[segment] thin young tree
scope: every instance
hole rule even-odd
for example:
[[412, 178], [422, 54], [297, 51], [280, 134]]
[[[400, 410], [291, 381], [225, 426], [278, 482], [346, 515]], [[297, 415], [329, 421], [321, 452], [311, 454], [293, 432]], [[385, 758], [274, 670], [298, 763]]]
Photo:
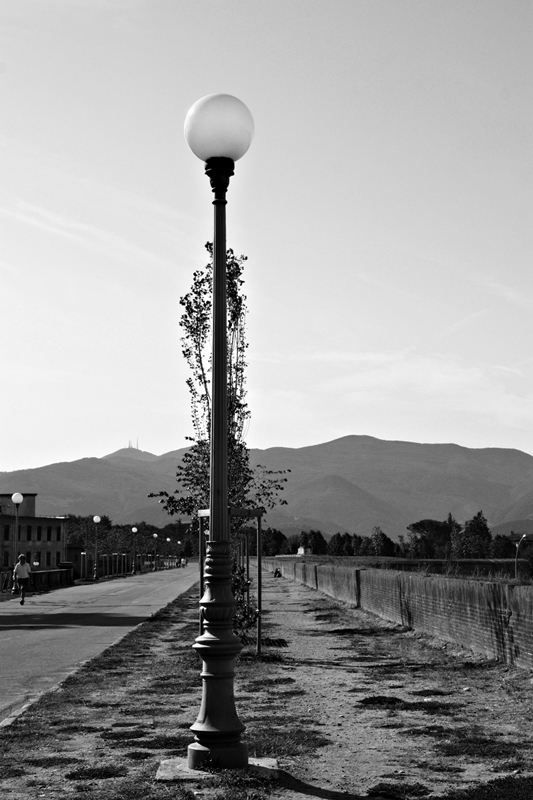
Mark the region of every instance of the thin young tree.
[[[197, 528], [198, 509], [209, 508], [209, 477], [211, 410], [211, 336], [212, 314], [213, 245], [206, 243], [209, 259], [205, 269], [194, 272], [191, 290], [180, 299], [182, 314], [180, 320], [182, 353], [190, 369], [190, 375], [187, 381], [191, 402], [191, 414], [194, 436], [188, 438], [192, 443], [177, 468], [176, 477], [178, 487], [173, 494], [163, 491], [149, 495], [158, 497], [168, 514], [190, 516], [193, 527]], [[283, 476], [286, 471], [272, 471], [260, 466], [252, 467], [245, 436], [250, 414], [246, 398], [246, 353], [248, 345], [246, 339], [246, 297], [243, 293], [243, 272], [247, 256], [236, 256], [230, 248], [227, 252], [227, 351], [228, 443], [228, 502], [230, 507], [267, 509], [287, 502], [278, 497], [286, 480]], [[233, 519], [232, 530], [239, 526], [239, 522]]]

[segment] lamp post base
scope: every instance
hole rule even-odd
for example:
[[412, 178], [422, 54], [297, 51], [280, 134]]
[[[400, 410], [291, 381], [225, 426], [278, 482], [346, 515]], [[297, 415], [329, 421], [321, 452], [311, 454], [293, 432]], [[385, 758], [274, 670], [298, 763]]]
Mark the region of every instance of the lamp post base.
[[229, 541], [210, 541], [207, 546], [204, 593], [200, 603], [202, 611], [203, 633], [197, 638], [193, 648], [202, 660], [202, 701], [197, 720], [191, 727], [196, 739], [188, 748], [188, 767], [194, 769], [207, 762], [214, 767], [234, 769], [245, 768], [248, 762], [247, 746], [240, 739], [246, 727], [239, 720], [235, 706], [233, 679], [235, 659], [243, 647], [239, 639], [233, 632], [232, 623], [235, 611], [235, 601], [231, 588], [231, 562]]
[[188, 746], [188, 754], [187, 765], [189, 769], [198, 769], [207, 763], [217, 768], [224, 769], [240, 769], [248, 767], [248, 747], [242, 742], [217, 744], [212, 746], [205, 746], [195, 742]]

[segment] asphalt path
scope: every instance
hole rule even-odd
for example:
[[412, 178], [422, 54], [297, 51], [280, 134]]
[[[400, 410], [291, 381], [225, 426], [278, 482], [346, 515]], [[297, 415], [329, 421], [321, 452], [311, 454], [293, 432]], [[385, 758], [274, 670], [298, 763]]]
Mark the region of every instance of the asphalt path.
[[79, 584], [44, 594], [28, 596], [23, 607], [16, 597], [0, 604], [0, 725], [44, 692], [48, 691], [77, 669], [82, 663], [94, 657], [121, 638], [132, 629], [199, 581], [198, 565], [192, 564], [182, 569], [174, 569], [87, 584]]

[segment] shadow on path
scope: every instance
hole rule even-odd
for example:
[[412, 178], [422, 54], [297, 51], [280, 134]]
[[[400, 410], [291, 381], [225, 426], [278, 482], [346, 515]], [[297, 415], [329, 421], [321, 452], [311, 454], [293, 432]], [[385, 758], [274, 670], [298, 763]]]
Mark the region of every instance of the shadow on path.
[[368, 800], [368, 795], [357, 795], [352, 793], [320, 788], [304, 782], [292, 776], [288, 773], [281, 771], [278, 786], [309, 797], [323, 798], [325, 800]]
[[51, 629], [85, 627], [133, 627], [147, 620], [147, 615], [138, 616], [123, 614], [111, 614], [107, 612], [84, 613], [61, 613], [52, 615], [33, 613], [4, 614], [0, 615], [0, 631], [27, 629]]

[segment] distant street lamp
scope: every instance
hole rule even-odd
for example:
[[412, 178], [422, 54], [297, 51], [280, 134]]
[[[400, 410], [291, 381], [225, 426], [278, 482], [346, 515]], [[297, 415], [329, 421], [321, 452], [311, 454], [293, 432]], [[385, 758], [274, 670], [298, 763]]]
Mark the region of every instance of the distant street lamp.
[[133, 561], [131, 574], [136, 574], [136, 550], [137, 534], [138, 530], [136, 527], [132, 527], [133, 541], [134, 545], [133, 550]]
[[153, 561], [153, 571], [156, 571], [156, 547], [157, 543], [158, 535], [159, 534], [155, 533], [153, 535], [154, 542]]
[[525, 532], [520, 539], [520, 540], [516, 542], [515, 566], [515, 579], [518, 579], [518, 558], [519, 548], [523, 540], [527, 538], [527, 534]]
[[95, 542], [94, 555], [93, 576], [93, 580], [99, 580], [98, 569], [98, 525], [101, 521], [100, 516], [96, 515], [93, 518], [93, 522], [95, 526]]
[[11, 499], [15, 507], [15, 528], [14, 532], [13, 555], [13, 567], [17, 561], [17, 545], [19, 525], [18, 521], [19, 519], [19, 507], [23, 500], [24, 499], [22, 493], [17, 492], [12, 495]]
[[209, 528], [210, 533], [205, 562], [205, 592], [200, 601], [204, 630], [193, 646], [203, 661], [202, 678], [202, 702], [197, 720], [191, 727], [196, 739], [188, 748], [188, 766], [195, 769], [207, 760], [222, 768], [242, 768], [248, 765], [248, 750], [240, 738], [246, 728], [238, 718], [235, 706], [233, 677], [235, 658], [242, 648], [239, 638], [233, 633], [232, 622], [235, 612], [235, 602], [231, 589], [231, 565], [227, 473], [228, 460], [227, 451], [228, 415], [227, 398], [226, 218], [226, 194], [236, 161], [247, 152], [254, 134], [254, 124], [250, 111], [242, 101], [226, 93], [204, 96], [192, 106], [186, 116], [184, 129], [186, 141], [194, 154], [204, 162], [214, 195], [213, 286], [212, 319], [212, 385]]

